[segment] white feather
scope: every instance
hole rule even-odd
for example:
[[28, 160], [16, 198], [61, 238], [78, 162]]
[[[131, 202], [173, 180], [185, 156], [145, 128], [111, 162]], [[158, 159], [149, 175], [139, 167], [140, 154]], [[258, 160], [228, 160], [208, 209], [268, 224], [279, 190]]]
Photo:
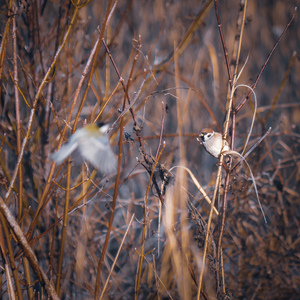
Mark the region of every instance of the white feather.
[[61, 164], [67, 157], [73, 153], [73, 152], [78, 146], [77, 142], [75, 142], [71, 143], [71, 139], [70, 142], [69, 142], [60, 148], [59, 151], [55, 152], [51, 157], [51, 159], [57, 163], [57, 164]]

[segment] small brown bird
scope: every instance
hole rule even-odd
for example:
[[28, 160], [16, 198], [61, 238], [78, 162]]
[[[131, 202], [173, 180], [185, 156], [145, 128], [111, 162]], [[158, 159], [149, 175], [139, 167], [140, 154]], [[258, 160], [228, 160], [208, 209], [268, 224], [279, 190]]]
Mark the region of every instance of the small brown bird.
[[213, 156], [217, 158], [220, 156], [221, 152], [229, 151], [231, 149], [230, 148], [227, 141], [226, 140], [223, 149], [222, 148], [223, 141], [221, 133], [215, 132], [210, 128], [206, 128], [202, 130], [200, 135], [199, 136], [206, 151]]

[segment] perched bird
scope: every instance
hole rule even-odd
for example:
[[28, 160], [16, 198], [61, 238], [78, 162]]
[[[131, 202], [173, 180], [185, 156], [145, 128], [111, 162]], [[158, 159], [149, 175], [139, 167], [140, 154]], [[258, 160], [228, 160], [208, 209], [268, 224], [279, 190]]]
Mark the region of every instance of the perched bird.
[[206, 151], [213, 156], [217, 158], [220, 156], [221, 152], [228, 151], [230, 150], [230, 148], [227, 141], [225, 141], [224, 147], [222, 150], [223, 141], [221, 133], [215, 132], [210, 128], [206, 128], [202, 130], [200, 135], [199, 136]]
[[51, 159], [57, 163], [57, 164], [61, 164], [67, 157], [71, 155], [74, 160], [78, 162], [87, 161], [91, 163], [95, 167], [97, 167], [100, 172], [106, 174], [110, 174], [116, 170], [116, 158], [110, 146], [109, 138], [106, 133], [108, 129], [109, 125], [105, 125], [102, 123], [96, 123], [94, 124], [90, 124], [80, 129], [76, 130], [74, 134], [70, 138], [68, 143], [67, 143], [51, 156]]

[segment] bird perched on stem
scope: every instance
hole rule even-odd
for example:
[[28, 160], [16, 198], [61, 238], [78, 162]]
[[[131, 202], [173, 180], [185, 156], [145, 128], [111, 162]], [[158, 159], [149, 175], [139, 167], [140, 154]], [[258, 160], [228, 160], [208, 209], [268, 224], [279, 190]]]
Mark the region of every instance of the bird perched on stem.
[[[230, 151], [230, 148], [227, 141], [225, 139], [225, 143], [223, 148], [222, 150], [223, 143], [223, 139], [221, 134], [217, 132], [215, 132], [211, 129], [210, 128], [206, 128], [201, 131], [201, 132], [199, 136], [201, 138], [201, 142], [207, 152], [216, 158], [218, 158], [222, 152]], [[197, 137], [198, 142], [200, 142], [198, 138]]]

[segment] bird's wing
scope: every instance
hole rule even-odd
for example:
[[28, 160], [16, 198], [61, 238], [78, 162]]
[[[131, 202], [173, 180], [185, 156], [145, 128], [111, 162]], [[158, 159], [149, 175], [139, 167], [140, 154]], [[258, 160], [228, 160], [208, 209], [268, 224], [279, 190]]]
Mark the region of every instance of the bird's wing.
[[57, 164], [61, 164], [68, 156], [72, 154], [74, 150], [78, 147], [78, 143], [74, 141], [73, 142], [71, 138], [70, 141], [66, 144], [60, 148], [60, 150], [54, 153], [51, 157], [51, 159], [57, 163]]
[[98, 168], [101, 173], [110, 174], [116, 170], [116, 158], [110, 146], [108, 137], [105, 136], [101, 138], [88, 137], [90, 138], [84, 143], [81, 143], [79, 147], [80, 153], [84, 159], [88, 161], [93, 165]]

